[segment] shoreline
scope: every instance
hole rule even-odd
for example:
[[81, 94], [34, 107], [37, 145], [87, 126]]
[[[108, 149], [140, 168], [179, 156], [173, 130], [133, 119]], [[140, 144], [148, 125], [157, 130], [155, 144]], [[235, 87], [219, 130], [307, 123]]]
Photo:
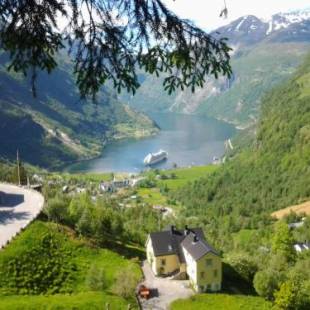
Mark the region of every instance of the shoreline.
[[[97, 159], [101, 157], [105, 148], [109, 145], [115, 142], [118, 142], [124, 140], [131, 140], [129, 139], [137, 140], [141, 140], [149, 138], [158, 135], [160, 131], [160, 127], [156, 124], [156, 127], [157, 131], [151, 134], [142, 136], [132, 136], [116, 138], [108, 139], [104, 141], [103, 142], [102, 146], [98, 155], [82, 158], [75, 160], [71, 161], [67, 161], [60, 165], [56, 167], [46, 168], [44, 169], [50, 170], [51, 172], [72, 173], [70, 172], [65, 170], [65, 167], [91, 160]], [[101, 173], [110, 173], [108, 172], [98, 172]], [[131, 172], [124, 172], [127, 173], [133, 173]], [[80, 172], [78, 173], [82, 173], [84, 172]], [[109, 171], [112, 172], [114, 171]]]

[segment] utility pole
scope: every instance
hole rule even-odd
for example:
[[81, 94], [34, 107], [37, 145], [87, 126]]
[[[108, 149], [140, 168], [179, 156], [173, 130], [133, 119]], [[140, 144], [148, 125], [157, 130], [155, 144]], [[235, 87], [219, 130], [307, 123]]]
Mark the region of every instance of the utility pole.
[[17, 167], [18, 181], [18, 185], [21, 186], [20, 173], [20, 165], [19, 156], [19, 152], [17, 148]]

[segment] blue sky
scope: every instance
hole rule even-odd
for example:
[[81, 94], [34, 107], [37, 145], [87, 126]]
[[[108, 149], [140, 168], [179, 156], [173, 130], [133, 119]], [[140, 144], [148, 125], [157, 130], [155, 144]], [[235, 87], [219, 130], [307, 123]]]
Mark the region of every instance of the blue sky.
[[307, 8], [310, 8], [310, 0], [226, 0], [226, 2], [229, 14], [227, 19], [219, 18], [219, 14], [224, 6], [224, 0], [163, 0], [171, 10], [172, 9], [178, 16], [192, 20], [199, 26], [207, 30], [211, 30], [216, 28], [238, 18], [238, 17], [246, 15], [255, 15], [258, 17], [267, 18], [276, 13]]

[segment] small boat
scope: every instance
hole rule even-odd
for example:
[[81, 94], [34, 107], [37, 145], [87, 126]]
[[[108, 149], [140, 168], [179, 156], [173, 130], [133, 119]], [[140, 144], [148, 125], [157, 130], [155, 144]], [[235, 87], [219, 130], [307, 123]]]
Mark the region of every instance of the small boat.
[[150, 165], [155, 164], [164, 160], [167, 159], [168, 155], [168, 153], [167, 152], [163, 150], [160, 150], [156, 153], [149, 153], [144, 159], [144, 164], [146, 165]]

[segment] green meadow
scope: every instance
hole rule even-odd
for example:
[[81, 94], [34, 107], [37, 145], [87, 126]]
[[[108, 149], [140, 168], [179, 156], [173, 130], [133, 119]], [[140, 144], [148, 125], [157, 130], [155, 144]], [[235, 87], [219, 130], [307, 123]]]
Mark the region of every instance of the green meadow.
[[[213, 173], [218, 167], [218, 166], [213, 165], [210, 165], [206, 166], [197, 166], [189, 168], [179, 168], [171, 170], [163, 171], [161, 171], [160, 175], [167, 175], [168, 179], [164, 180], [160, 180], [159, 183], [161, 185], [166, 185], [170, 190], [174, 190], [180, 188], [188, 183], [188, 182], [196, 180], [202, 177], [206, 177], [209, 174]], [[173, 178], [170, 177], [173, 176]]]
[[[141, 277], [141, 271], [136, 259], [130, 256], [130, 248], [126, 248], [128, 252], [117, 253], [117, 246], [111, 246], [107, 249], [95, 246], [90, 240], [78, 238], [73, 231], [66, 227], [52, 223], [37, 221], [32, 224], [4, 249], [0, 254], [0, 309], [103, 309], [108, 303], [111, 309], [126, 309], [130, 303], [132, 309], [136, 309], [136, 302], [133, 294], [125, 298], [115, 293], [115, 288], [122, 273], [130, 272], [136, 286]], [[137, 253], [133, 251], [133, 256]]]
[[226, 294], [203, 294], [199, 295], [196, 295], [188, 299], [174, 301], [171, 306], [171, 310], [190, 310], [188, 309], [203, 310], [207, 309], [210, 310], [239, 310], [243, 309], [250, 310], [267, 310], [272, 308], [272, 304], [264, 300], [263, 298], [254, 296], [228, 295]]

